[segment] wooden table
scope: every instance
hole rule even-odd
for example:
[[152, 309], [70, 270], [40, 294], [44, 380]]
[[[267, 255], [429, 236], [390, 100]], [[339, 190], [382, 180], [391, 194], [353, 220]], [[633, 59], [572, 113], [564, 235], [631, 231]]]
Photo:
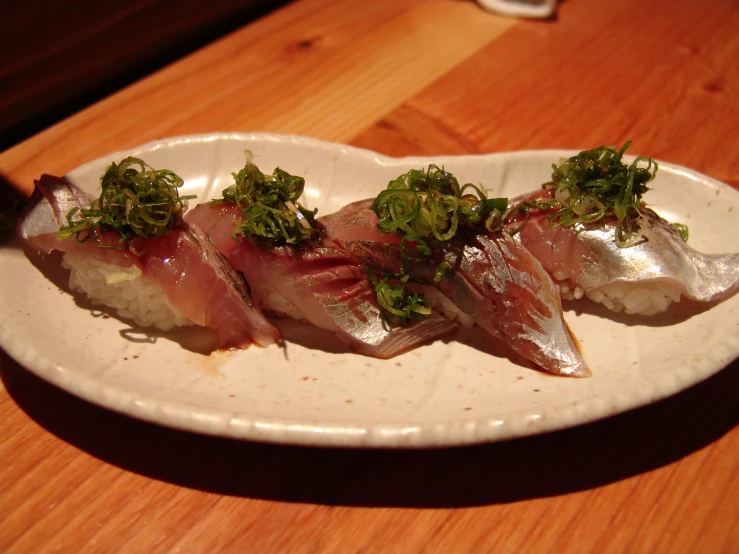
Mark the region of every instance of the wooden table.
[[[735, 362], [711, 379], [662, 402], [580, 428], [497, 444], [433, 451], [375, 451], [316, 449], [245, 443], [183, 433], [132, 420], [88, 404], [46, 384], [0, 352], [0, 552], [132, 552], [688, 552], [735, 553], [739, 547], [739, 363]], [[185, 133], [220, 131], [270, 131], [303, 134], [373, 149], [390, 155], [483, 153], [517, 149], [578, 148], [634, 140], [633, 151], [691, 167], [739, 188], [739, 4], [732, 0], [698, 2], [565, 0], [553, 21], [525, 21], [499, 18], [463, 0], [300, 0], [242, 29], [1, 154], [0, 171], [13, 186], [27, 192], [41, 172], [61, 174], [87, 160], [154, 139]]]

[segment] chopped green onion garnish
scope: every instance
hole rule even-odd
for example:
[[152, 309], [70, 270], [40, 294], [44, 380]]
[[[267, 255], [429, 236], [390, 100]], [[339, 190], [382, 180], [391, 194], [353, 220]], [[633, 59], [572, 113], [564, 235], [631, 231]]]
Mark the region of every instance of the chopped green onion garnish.
[[[89, 208], [74, 208], [66, 214], [68, 225], [61, 227], [58, 233], [59, 240], [74, 236], [79, 243], [89, 240], [100, 246], [124, 249], [127, 242], [135, 237], [146, 238], [170, 234], [175, 223], [185, 208], [185, 201], [196, 196], [179, 196], [177, 189], [183, 185], [183, 180], [170, 170], [155, 170], [138, 158], [127, 157], [118, 164], [112, 162], [101, 178], [101, 196], [94, 200]], [[104, 244], [101, 237], [107, 231], [114, 231], [121, 235], [117, 245]]]
[[396, 324], [405, 325], [414, 319], [420, 318], [431, 313], [431, 309], [422, 294], [411, 293], [404, 285], [389, 283], [389, 276], [378, 281], [372, 272], [367, 271], [368, 278], [374, 288], [378, 303], [382, 310], [382, 314], [387, 323], [392, 325]]
[[387, 189], [380, 193], [372, 204], [372, 208], [378, 215], [381, 230], [403, 235], [407, 240], [425, 244], [424, 239], [433, 237], [441, 241], [452, 239], [460, 225], [469, 226], [484, 225], [488, 231], [496, 231], [502, 229], [501, 216], [507, 205], [507, 199], [488, 199], [484, 191], [470, 183], [461, 186], [453, 175], [434, 165], [430, 165], [427, 170], [411, 170], [389, 183]]
[[314, 220], [317, 210], [307, 210], [297, 201], [304, 191], [305, 181], [302, 177], [292, 175], [278, 168], [270, 175], [264, 175], [253, 162], [253, 154], [246, 149], [246, 164], [239, 172], [233, 174], [234, 184], [223, 191], [223, 198], [214, 200], [213, 204], [228, 202], [235, 203], [242, 211], [242, 220], [235, 227], [232, 234], [234, 240], [241, 241], [242, 237], [256, 243], [274, 245], [305, 245], [314, 246], [321, 241], [323, 233]]
[[672, 225], [677, 231], [679, 235], [683, 242], [687, 242], [689, 238], [689, 230], [688, 226], [680, 223], [673, 223]]
[[[378, 216], [380, 230], [402, 236], [401, 247], [401, 268], [399, 274], [388, 276], [381, 281], [373, 280], [379, 304], [390, 313], [404, 321], [408, 321], [410, 312], [415, 315], [430, 313], [430, 309], [421, 294], [410, 294], [402, 284], [388, 284], [388, 279], [407, 283], [406, 264], [407, 260], [420, 260], [432, 255], [428, 240], [448, 241], [453, 238], [461, 227], [470, 228], [478, 232], [499, 232], [503, 226], [503, 215], [507, 206], [507, 198], [489, 199], [481, 188], [469, 183], [461, 186], [452, 174], [432, 164], [425, 170], [411, 170], [390, 182], [385, 190], [379, 194], [372, 204], [372, 208]], [[450, 267], [445, 261], [436, 267], [434, 281], [439, 282]]]
[[618, 150], [611, 146], [600, 146], [594, 149], [581, 152], [558, 165], [553, 165], [552, 181], [543, 184], [543, 188], [553, 190], [553, 199], [541, 206], [551, 212], [549, 219], [551, 228], [559, 225], [570, 226], [580, 223], [593, 223], [611, 216], [616, 218], [616, 241], [619, 246], [626, 247], [635, 244], [641, 236], [640, 224], [642, 216], [639, 210], [642, 195], [650, 189], [645, 185], [654, 179], [659, 165], [649, 157], [638, 157], [628, 166], [621, 158], [632, 142], [628, 141]]

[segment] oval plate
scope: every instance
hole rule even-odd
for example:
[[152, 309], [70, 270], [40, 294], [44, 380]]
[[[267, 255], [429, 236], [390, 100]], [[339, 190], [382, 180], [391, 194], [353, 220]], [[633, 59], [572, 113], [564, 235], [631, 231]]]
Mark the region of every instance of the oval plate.
[[[500, 341], [491, 341], [476, 330], [460, 331], [457, 335], [385, 361], [354, 355], [332, 336], [293, 321], [278, 322], [287, 339], [284, 346], [205, 355], [196, 352], [197, 330], [150, 335], [93, 309], [81, 297], [68, 294], [62, 274], [55, 280], [39, 261], [32, 263], [17, 245], [0, 249], [0, 344], [17, 361], [42, 378], [86, 400], [122, 413], [169, 427], [233, 438], [307, 445], [366, 447], [441, 447], [494, 441], [544, 432], [589, 422], [655, 401], [686, 388], [719, 371], [739, 355], [739, 295], [709, 308], [681, 302], [657, 318], [628, 318], [608, 313], [588, 301], [565, 303], [566, 320], [579, 339], [594, 376], [588, 379], [555, 378], [539, 372], [517, 357]], [[351, 201], [373, 196], [401, 172], [435, 163], [454, 173], [460, 181], [483, 184], [493, 196], [514, 196], [533, 189], [550, 178], [551, 164], [573, 152], [531, 151], [473, 156], [398, 159], [343, 145], [295, 136], [229, 133], [179, 137], [158, 141], [92, 161], [72, 171], [67, 177], [87, 191], [95, 192], [105, 166], [128, 155], [138, 156], [154, 167], [172, 169], [186, 180], [183, 192], [198, 194], [198, 201], [208, 200], [232, 182], [231, 173], [243, 167], [245, 149], [250, 149], [262, 171], [270, 172], [277, 166], [306, 178], [304, 205], [319, 208], [319, 215], [331, 213]], [[708, 252], [739, 251], [739, 193], [726, 185], [688, 169], [662, 163], [649, 202], [664, 218], [689, 224], [692, 247]]]

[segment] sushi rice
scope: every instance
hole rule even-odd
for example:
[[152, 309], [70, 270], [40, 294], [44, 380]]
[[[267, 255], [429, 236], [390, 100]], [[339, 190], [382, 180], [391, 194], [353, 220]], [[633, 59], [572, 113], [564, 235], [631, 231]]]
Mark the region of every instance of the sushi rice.
[[600, 303], [615, 312], [623, 311], [627, 314], [651, 316], [666, 311], [672, 302], [679, 302], [681, 295], [680, 291], [674, 288], [668, 282], [654, 281], [641, 282], [636, 288], [632, 283], [625, 283], [613, 282], [587, 292], [586, 296], [593, 301]]
[[71, 271], [69, 284], [71, 289], [86, 294], [94, 305], [104, 305], [114, 309], [120, 317], [133, 321], [141, 327], [153, 327], [166, 331], [178, 326], [194, 325], [191, 321], [172, 306], [165, 292], [157, 282], [142, 275], [136, 266], [129, 268], [107, 263], [93, 258], [85, 254], [67, 252], [63, 255], [62, 266]]
[[579, 284], [574, 283], [560, 271], [554, 271], [554, 277], [555, 283], [563, 300], [578, 300], [585, 296], [594, 302], [601, 304], [611, 311], [618, 312], [623, 311], [627, 314], [649, 316], [664, 312], [674, 302], [679, 302], [682, 293], [669, 283], [665, 281], [655, 280], [639, 282], [637, 287], [633, 282], [612, 282], [586, 292]]

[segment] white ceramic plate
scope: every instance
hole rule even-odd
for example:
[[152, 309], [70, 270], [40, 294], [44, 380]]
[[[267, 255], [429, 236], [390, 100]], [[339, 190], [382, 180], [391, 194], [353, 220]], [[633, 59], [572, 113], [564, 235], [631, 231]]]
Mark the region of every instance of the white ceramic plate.
[[[254, 348], [235, 353], [198, 354], [180, 346], [191, 344], [188, 334], [147, 336], [115, 318], [103, 317], [78, 298], [63, 292], [15, 246], [0, 249], [0, 344], [18, 362], [46, 380], [86, 400], [141, 419], [176, 428], [242, 439], [323, 446], [396, 447], [450, 446], [499, 440], [564, 428], [612, 415], [669, 396], [719, 371], [739, 355], [739, 295], [706, 310], [681, 303], [657, 319], [611, 317], [588, 302], [567, 304], [565, 318], [579, 339], [594, 376], [589, 379], [554, 378], [519, 364], [506, 345], [488, 340], [473, 330], [385, 361], [354, 355], [333, 337], [294, 322], [280, 323], [288, 338], [287, 347]], [[276, 165], [306, 178], [305, 204], [327, 214], [354, 200], [373, 196], [401, 172], [435, 163], [444, 166], [462, 181], [484, 184], [496, 196], [513, 196], [534, 188], [549, 177], [552, 164], [570, 152], [534, 151], [475, 156], [393, 159], [368, 151], [307, 138], [264, 134], [213, 134], [166, 139], [90, 162], [69, 173], [71, 180], [90, 192], [96, 190], [104, 166], [129, 154], [142, 157], [152, 166], [172, 169], [185, 179], [185, 193], [197, 193], [201, 202], [219, 193], [243, 164], [243, 150], [249, 147], [262, 171], [271, 171]], [[665, 218], [689, 224], [692, 246], [708, 252], [739, 251], [739, 194], [730, 187], [690, 170], [662, 163], [648, 200]]]

